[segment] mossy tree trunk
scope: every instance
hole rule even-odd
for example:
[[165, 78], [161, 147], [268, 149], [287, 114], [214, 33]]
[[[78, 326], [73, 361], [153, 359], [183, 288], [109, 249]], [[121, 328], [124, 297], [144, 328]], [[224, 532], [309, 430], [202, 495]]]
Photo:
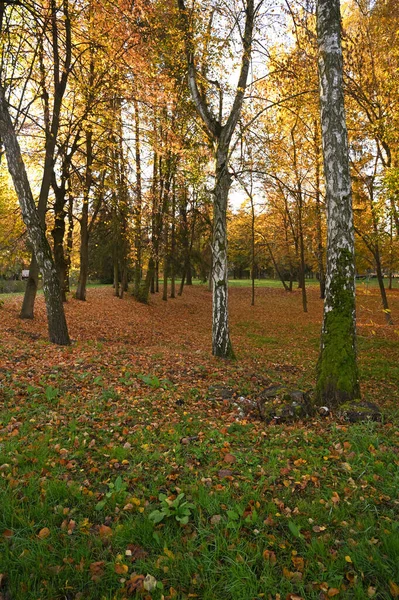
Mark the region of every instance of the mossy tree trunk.
[[342, 77], [342, 61], [340, 7], [340, 0], [318, 0], [317, 11], [317, 26], [322, 136], [327, 208], [327, 257], [326, 290], [321, 340], [321, 347], [317, 370], [316, 397], [319, 402], [331, 407], [337, 406], [346, 401], [360, 397], [356, 351], [354, 233], [346, 122], [344, 104]]

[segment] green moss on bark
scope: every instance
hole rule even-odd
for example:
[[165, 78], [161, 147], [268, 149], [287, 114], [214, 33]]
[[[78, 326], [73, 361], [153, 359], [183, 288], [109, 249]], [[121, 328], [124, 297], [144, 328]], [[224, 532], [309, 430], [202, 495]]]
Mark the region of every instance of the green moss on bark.
[[317, 368], [316, 398], [318, 402], [331, 407], [336, 407], [349, 400], [360, 398], [356, 352], [355, 311], [355, 306], [353, 270], [353, 256], [348, 250], [342, 249], [338, 258], [336, 272], [331, 280], [326, 300], [326, 307], [330, 310], [325, 311], [321, 341], [321, 350]]

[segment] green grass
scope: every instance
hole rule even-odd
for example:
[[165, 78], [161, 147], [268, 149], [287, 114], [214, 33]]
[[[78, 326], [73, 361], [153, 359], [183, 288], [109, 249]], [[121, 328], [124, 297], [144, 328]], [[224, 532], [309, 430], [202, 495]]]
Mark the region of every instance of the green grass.
[[[389, 581], [399, 582], [399, 536], [397, 491], [399, 484], [397, 428], [390, 423], [337, 426], [332, 422], [262, 429], [252, 423], [206, 423], [206, 402], [200, 411], [195, 401], [176, 408], [173, 397], [154, 389], [148, 397], [132, 404], [123, 401], [123, 391], [81, 398], [61, 391], [57, 401], [46, 391], [49, 380], [44, 378], [41, 387], [15, 390], [25, 398], [23, 407], [14, 404], [2, 413], [0, 457], [1, 472], [0, 501], [1, 570], [7, 575], [12, 600], [77, 598], [110, 600], [130, 596], [126, 582], [133, 573], [154, 576], [159, 584], [150, 597], [188, 598], [242, 600], [296, 594], [308, 600], [319, 599], [322, 590], [340, 589], [340, 598], [366, 598], [373, 587], [379, 600], [392, 598]], [[194, 507], [189, 523], [183, 527], [173, 518], [154, 526], [148, 516], [161, 506], [157, 496], [162, 492], [172, 497], [183, 491]], [[134, 563], [127, 554], [139, 546], [141, 554]], [[60, 376], [53, 372], [52, 385], [62, 390]], [[200, 437], [186, 445], [179, 440], [195, 434]], [[227, 452], [235, 458], [233, 465], [223, 460]], [[219, 472], [227, 467], [232, 473], [226, 477]]]

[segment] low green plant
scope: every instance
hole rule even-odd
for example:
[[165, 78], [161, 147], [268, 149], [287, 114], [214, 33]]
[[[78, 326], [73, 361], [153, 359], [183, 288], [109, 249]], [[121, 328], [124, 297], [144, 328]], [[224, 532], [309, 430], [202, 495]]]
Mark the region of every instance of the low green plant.
[[126, 497], [127, 493], [127, 485], [119, 475], [114, 482], [107, 483], [109, 490], [105, 495], [103, 499], [96, 504], [95, 509], [96, 511], [100, 511], [107, 505], [108, 501], [113, 500], [116, 502], [119, 500], [123, 501]]
[[44, 391], [45, 395], [46, 398], [48, 402], [54, 402], [59, 396], [59, 389], [52, 386], [47, 386]]
[[159, 494], [159, 499], [161, 503], [161, 509], [153, 511], [149, 516], [149, 519], [155, 524], [159, 523], [166, 518], [174, 519], [181, 524], [187, 524], [192, 514], [192, 510], [196, 507], [194, 504], [184, 500], [185, 494], [181, 492], [173, 501], [164, 494]]

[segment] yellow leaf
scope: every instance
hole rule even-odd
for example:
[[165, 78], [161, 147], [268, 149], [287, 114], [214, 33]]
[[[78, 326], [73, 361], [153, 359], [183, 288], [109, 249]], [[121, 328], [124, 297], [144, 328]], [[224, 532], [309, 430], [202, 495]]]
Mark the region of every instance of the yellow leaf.
[[175, 557], [174, 553], [167, 548], [165, 546], [164, 550], [164, 554], [169, 558], [172, 559], [176, 558]]
[[350, 556], [348, 555], [346, 556], [345, 557], [345, 561], [349, 563], [352, 563], [352, 560]]
[[128, 573], [128, 566], [124, 564], [120, 563], [116, 563], [114, 567], [115, 573], [119, 575], [124, 575]]

